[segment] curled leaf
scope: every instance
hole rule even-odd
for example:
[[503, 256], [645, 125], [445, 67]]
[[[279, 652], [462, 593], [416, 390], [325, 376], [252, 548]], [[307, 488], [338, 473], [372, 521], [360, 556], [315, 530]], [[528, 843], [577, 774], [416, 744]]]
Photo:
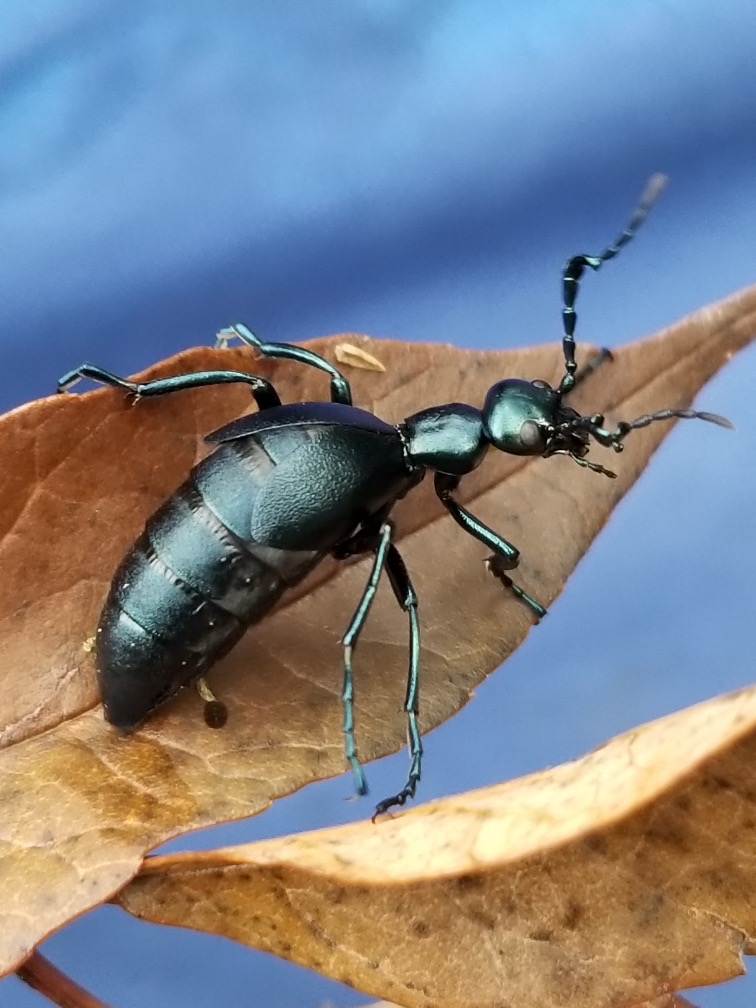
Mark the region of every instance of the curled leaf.
[[504, 1003], [524, 1008], [623, 1008], [677, 989], [717, 982], [742, 973], [741, 955], [756, 948], [756, 687], [701, 704], [624, 734], [579, 760], [515, 781], [431, 803], [373, 827], [369, 822], [209, 852], [153, 857], [118, 898], [122, 906], [141, 918], [220, 934], [313, 968], [365, 992], [413, 1008], [496, 1008]]

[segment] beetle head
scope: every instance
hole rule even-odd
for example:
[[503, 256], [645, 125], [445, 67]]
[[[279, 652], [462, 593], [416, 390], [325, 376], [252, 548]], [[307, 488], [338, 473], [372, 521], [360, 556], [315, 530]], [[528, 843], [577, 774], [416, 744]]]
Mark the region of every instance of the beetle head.
[[528, 381], [520, 379], [506, 379], [494, 384], [487, 394], [483, 409], [483, 426], [487, 440], [497, 449], [515, 455], [548, 457], [555, 454], [567, 454], [578, 460], [583, 460], [589, 449], [590, 418], [581, 416], [575, 409], [563, 404], [561, 390], [553, 388], [545, 381]]
[[616, 474], [602, 466], [586, 459], [592, 438], [604, 447], [610, 447], [616, 452], [622, 452], [624, 439], [630, 431], [659, 420], [678, 418], [698, 418], [727, 427], [733, 426], [726, 419], [714, 414], [672, 408], [641, 416], [629, 422], [621, 421], [613, 432], [603, 428], [605, 417], [601, 414], [583, 416], [573, 408], [564, 404], [562, 390], [539, 380], [505, 379], [492, 386], [486, 397], [482, 413], [484, 435], [489, 443], [499, 450], [515, 455], [548, 457], [559, 454], [567, 455], [580, 465], [613, 478]]

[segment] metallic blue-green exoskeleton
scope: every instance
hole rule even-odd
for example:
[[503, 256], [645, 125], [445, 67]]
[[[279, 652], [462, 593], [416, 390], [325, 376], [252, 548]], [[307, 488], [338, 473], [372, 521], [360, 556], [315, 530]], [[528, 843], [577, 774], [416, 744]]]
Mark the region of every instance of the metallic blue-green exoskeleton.
[[282, 404], [274, 387], [262, 377], [234, 371], [209, 371], [135, 383], [87, 363], [60, 378], [59, 392], [83, 377], [114, 386], [140, 399], [223, 382], [248, 384], [259, 411], [236, 420], [205, 438], [215, 449], [192, 470], [184, 484], [158, 509], [116, 571], [97, 629], [97, 674], [107, 721], [128, 732], [184, 686], [197, 681], [208, 705], [207, 723], [222, 724], [224, 707], [210, 693], [202, 677], [282, 596], [327, 556], [373, 555], [371, 572], [343, 638], [343, 726], [346, 754], [360, 794], [367, 790], [354, 739], [352, 655], [383, 571], [409, 624], [409, 664], [405, 701], [411, 763], [405, 787], [376, 806], [376, 816], [413, 798], [421, 773], [422, 746], [419, 725], [419, 605], [408, 571], [392, 539], [391, 509], [431, 471], [439, 499], [462, 529], [493, 552], [488, 567], [539, 619], [546, 610], [508, 576], [520, 560], [517, 548], [455, 501], [453, 494], [463, 476], [477, 468], [490, 448], [521, 456], [567, 455], [586, 468], [612, 477], [613, 473], [587, 458], [591, 439], [619, 453], [628, 432], [653, 422], [673, 418], [698, 418], [729, 427], [721, 416], [669, 408], [605, 429], [602, 414], [583, 416], [564, 402], [566, 395], [608, 355], [603, 351], [578, 374], [575, 359], [575, 300], [584, 268], [597, 269], [633, 237], [661, 187], [655, 176], [623, 234], [599, 256], [576, 255], [567, 262], [562, 275], [565, 373], [558, 386], [515, 378], [500, 380], [489, 390], [482, 408], [455, 402], [422, 410], [394, 426], [353, 405], [349, 382], [333, 365], [313, 351], [283, 343], [264, 343], [240, 323], [220, 333], [222, 344], [236, 336], [264, 357], [283, 358], [315, 367], [330, 375], [330, 401]]

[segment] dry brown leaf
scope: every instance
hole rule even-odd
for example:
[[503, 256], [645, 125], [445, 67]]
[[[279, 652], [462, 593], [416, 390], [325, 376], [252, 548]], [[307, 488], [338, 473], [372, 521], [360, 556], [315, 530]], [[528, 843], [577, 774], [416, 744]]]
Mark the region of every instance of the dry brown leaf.
[[741, 952], [756, 953], [756, 687], [701, 704], [624, 734], [581, 759], [532, 776], [415, 808], [375, 827], [368, 822], [209, 852], [155, 857], [118, 897], [122, 906], [143, 919], [217, 933], [305, 965], [367, 993], [413, 1008], [499, 1008], [503, 1004], [526, 1008], [622, 1008], [683, 988], [716, 982], [742, 973]]
[[[178, 485], [204, 449], [202, 435], [251, 407], [246, 390], [229, 386], [191, 391], [133, 405], [113, 390], [54, 397], [27, 405], [0, 418], [0, 570], [0, 639], [3, 643], [0, 802], [5, 813], [0, 841], [0, 970], [10, 969], [49, 931], [118, 890], [138, 868], [145, 849], [188, 829], [261, 811], [275, 797], [343, 769], [340, 699], [341, 632], [365, 579], [364, 565], [325, 563], [219, 665], [212, 681], [232, 712], [227, 729], [214, 733], [203, 724], [199, 699], [189, 690], [126, 739], [104, 724], [96, 697], [90, 641], [115, 564], [140, 530], [147, 515]], [[428, 486], [422, 486], [396, 508], [400, 545], [422, 600], [423, 729], [430, 729], [465, 704], [473, 688], [519, 644], [531, 626], [530, 614], [484, 571], [485, 549], [470, 541], [448, 518]], [[523, 549], [518, 580], [541, 601], [551, 602], [619, 499], [633, 483], [670, 425], [657, 424], [633, 434], [622, 457], [611, 457], [620, 477], [613, 482], [585, 472], [568, 459], [526, 460], [494, 453], [462, 485], [460, 498]], [[628, 346], [575, 396], [576, 404], [627, 418], [663, 406], [687, 406], [701, 385], [756, 331], [756, 287], [696, 314], [659, 335]], [[507, 374], [555, 381], [561, 373], [561, 349], [552, 345], [505, 353], [460, 351], [451, 347], [372, 341], [387, 373], [353, 372], [355, 401], [392, 421], [430, 404], [455, 400], [479, 403], [492, 382]], [[381, 591], [357, 655], [359, 745], [365, 761], [402, 746], [406, 624], [388, 591]], [[323, 398], [326, 380], [313, 369], [257, 359], [245, 350], [194, 349], [151, 368], [143, 377], [221, 366], [255, 371], [272, 379], [286, 400]], [[343, 335], [311, 344], [328, 356]], [[442, 543], [446, 577], [439, 579], [433, 565]]]
[[687, 999], [675, 993], [668, 993], [638, 1006], [638, 1008], [697, 1008], [694, 1004]]
[[[637, 1005], [637, 1008], [697, 1008], [691, 1002], [678, 994], [673, 993], [669, 993], [642, 1004]], [[393, 1002], [381, 1001], [367, 1006], [367, 1008], [398, 1008]], [[515, 1002], [510, 1008], [520, 1008]]]
[[[678, 994], [670, 993], [638, 1005], [637, 1008], [697, 1008], [690, 1001]], [[380, 1001], [366, 1007], [368, 1008], [398, 1008], [393, 1002]], [[516, 1003], [511, 1005], [511, 1008], [520, 1008]]]
[[[385, 372], [386, 368], [383, 363], [364, 349], [351, 343], [342, 342], [336, 344], [334, 348], [335, 360], [340, 364], [359, 369], [380, 372]], [[371, 342], [366, 337], [362, 337], [364, 342]]]
[[[637, 1008], [697, 1008], [690, 1001], [678, 994], [674, 993], [668, 993], [652, 1000], [637, 1005]], [[398, 1008], [393, 1002], [384, 1001], [380, 1001], [365, 1007], [368, 1008]], [[510, 1008], [520, 1008], [515, 1002]]]

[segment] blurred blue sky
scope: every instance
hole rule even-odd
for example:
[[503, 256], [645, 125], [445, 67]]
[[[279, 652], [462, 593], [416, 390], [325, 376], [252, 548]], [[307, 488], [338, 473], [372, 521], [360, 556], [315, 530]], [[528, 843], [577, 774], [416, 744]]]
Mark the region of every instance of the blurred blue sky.
[[[321, 0], [317, 3], [79, 0], [6, 0], [0, 15], [0, 231], [5, 252], [0, 278], [0, 409], [51, 391], [58, 375], [86, 358], [128, 373], [187, 346], [208, 342], [218, 327], [240, 317], [268, 338], [298, 339], [344, 330], [483, 348], [551, 341], [560, 336], [559, 269], [569, 253], [599, 251], [619, 231], [649, 174], [662, 169], [672, 181], [637, 241], [581, 291], [579, 339], [617, 346], [756, 279], [756, 8], [743, 0], [615, 0], [613, 4], [549, 0]], [[700, 424], [680, 425], [594, 546], [543, 624], [463, 712], [428, 737], [423, 799], [496, 781], [576, 755], [625, 728], [753, 679], [756, 541], [754, 350], [739, 356], [699, 397], [700, 407], [729, 415], [739, 429], [734, 436]], [[270, 1007], [361, 1002], [352, 991], [220, 940], [142, 925], [109, 907], [86, 916], [49, 941], [44, 951], [104, 999], [120, 1006], [248, 1003], [250, 987]], [[367, 816], [371, 802], [343, 802], [352, 785], [347, 776], [305, 789], [254, 820], [183, 840], [184, 847], [237, 841]], [[756, 983], [749, 978], [697, 996], [702, 1006], [752, 1005]], [[406, 765], [404, 754], [368, 768], [375, 795], [392, 792]], [[0, 981], [2, 1008], [30, 1008], [43, 1002], [14, 979]]]

